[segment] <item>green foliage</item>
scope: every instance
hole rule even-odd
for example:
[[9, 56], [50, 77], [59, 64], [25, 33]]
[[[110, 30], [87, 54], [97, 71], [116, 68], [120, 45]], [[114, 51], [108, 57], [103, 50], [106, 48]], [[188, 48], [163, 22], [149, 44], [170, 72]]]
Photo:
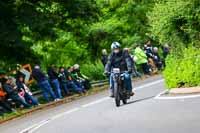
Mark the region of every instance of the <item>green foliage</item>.
[[101, 80], [105, 78], [103, 75], [104, 69], [104, 67], [100, 61], [99, 61], [95, 63], [90, 63], [82, 65], [81, 68], [81, 72], [85, 75], [89, 77], [90, 79], [95, 80]]
[[189, 43], [198, 44], [200, 39], [199, 37], [200, 19], [200, 1], [198, 0], [186, 0], [188, 1], [182, 0], [168, 0], [166, 1], [161, 1], [163, 2], [157, 1], [152, 11], [148, 13], [149, 22], [151, 27], [150, 29], [152, 34], [157, 38], [158, 38], [161, 43], [169, 43], [177, 47], [181, 45], [187, 46]]
[[174, 52], [169, 56], [167, 58], [166, 63], [166, 67], [163, 73], [165, 78], [166, 84], [169, 89], [177, 87], [183, 87], [181, 86], [187, 87], [196, 86], [200, 85], [200, 49], [194, 47], [191, 47], [187, 48], [183, 48], [182, 52], [179, 48], [179, 52]]

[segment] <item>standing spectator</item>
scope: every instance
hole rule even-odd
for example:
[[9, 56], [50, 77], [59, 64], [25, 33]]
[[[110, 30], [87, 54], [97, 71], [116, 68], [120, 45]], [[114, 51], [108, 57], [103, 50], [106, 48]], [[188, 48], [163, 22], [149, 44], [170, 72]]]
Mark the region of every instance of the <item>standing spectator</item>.
[[153, 48], [151, 44], [151, 40], [148, 40], [144, 46], [144, 50], [147, 56], [148, 60], [149, 63], [153, 71], [154, 72], [158, 71], [157, 70], [156, 66], [153, 60]]
[[142, 69], [144, 73], [144, 74], [148, 74], [149, 76], [150, 72], [150, 69], [148, 63], [147, 57], [145, 53], [140, 47], [141, 46], [137, 45], [134, 51], [134, 54], [137, 58], [136, 64], [141, 65]]
[[157, 68], [159, 69], [157, 70], [161, 70], [162, 68], [162, 64], [163, 64], [161, 59], [158, 53], [158, 49], [159, 48], [155, 47], [153, 49], [153, 55], [154, 53], [153, 59]]
[[30, 106], [24, 99], [19, 96], [17, 90], [17, 86], [12, 86], [11, 83], [12, 83], [11, 78], [7, 78], [7, 77], [3, 80], [5, 80], [5, 82], [3, 86], [3, 88], [7, 94], [8, 98], [12, 99], [12, 100], [17, 102], [21, 104], [26, 108], [29, 108]]
[[163, 47], [163, 55], [164, 59], [167, 57], [170, 52], [170, 49], [168, 44], [165, 44]]
[[73, 77], [74, 77], [76, 81], [82, 84], [85, 90], [87, 90], [91, 88], [91, 84], [90, 83], [89, 78], [81, 73], [80, 68], [78, 64], [75, 64], [73, 68], [73, 72], [71, 73], [73, 73]]
[[39, 104], [38, 100], [32, 95], [32, 93], [28, 87], [25, 83], [24, 81], [24, 77], [23, 76], [19, 76], [19, 77], [16, 84], [17, 84], [18, 90], [23, 93], [23, 97], [26, 101], [27, 102], [30, 104], [33, 104], [34, 106], [38, 106]]
[[60, 86], [60, 84], [58, 80], [58, 74], [56, 70], [56, 66], [53, 64], [49, 67], [48, 71], [48, 75], [52, 85], [53, 85], [54, 88], [56, 93], [55, 92], [57, 99], [62, 99], [61, 91]]
[[[6, 110], [6, 112], [10, 113], [11, 112], [16, 110], [12, 109], [11, 105], [10, 104], [5, 97], [6, 95], [6, 94], [3, 90], [3, 88], [1, 82], [0, 83], [0, 107], [1, 107]], [[0, 116], [3, 115], [4, 111], [4, 109], [1, 113], [0, 111]]]
[[106, 64], [108, 59], [107, 54], [107, 50], [106, 49], [102, 49], [101, 61], [104, 66], [104, 68]]
[[163, 56], [164, 60], [163, 58], [163, 62], [164, 68], [166, 64], [165, 63], [166, 58], [170, 52], [170, 49], [168, 44], [166, 44], [164, 45], [162, 51], [163, 49]]
[[35, 65], [34, 70], [33, 68], [32, 74], [33, 78], [37, 81], [38, 85], [42, 90], [42, 93], [47, 102], [51, 101], [49, 99], [49, 95], [47, 94], [50, 94], [54, 101], [57, 101], [56, 97], [53, 91], [52, 87], [51, 87], [47, 77], [45, 75], [41, 70], [39, 66], [40, 65]]

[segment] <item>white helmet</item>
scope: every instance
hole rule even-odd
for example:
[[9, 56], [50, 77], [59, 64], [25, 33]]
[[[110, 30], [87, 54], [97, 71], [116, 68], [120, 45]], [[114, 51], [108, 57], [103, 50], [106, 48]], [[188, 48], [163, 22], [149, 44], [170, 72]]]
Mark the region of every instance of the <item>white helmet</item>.
[[121, 47], [120, 43], [116, 42], [114, 42], [111, 44], [111, 48], [112, 50], [115, 49], [120, 48]]

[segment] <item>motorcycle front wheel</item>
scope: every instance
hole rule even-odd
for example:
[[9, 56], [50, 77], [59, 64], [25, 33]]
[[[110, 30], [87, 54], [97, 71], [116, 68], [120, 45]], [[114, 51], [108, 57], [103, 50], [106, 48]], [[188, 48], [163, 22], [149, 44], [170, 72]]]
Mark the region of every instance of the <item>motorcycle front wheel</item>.
[[120, 100], [119, 87], [117, 83], [115, 81], [114, 86], [114, 94], [116, 106], [119, 107], [120, 105]]

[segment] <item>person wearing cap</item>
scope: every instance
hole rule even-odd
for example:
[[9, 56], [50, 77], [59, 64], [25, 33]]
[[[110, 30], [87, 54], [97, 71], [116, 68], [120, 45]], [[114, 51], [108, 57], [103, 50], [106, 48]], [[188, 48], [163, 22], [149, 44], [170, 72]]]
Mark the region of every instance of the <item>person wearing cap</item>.
[[[114, 96], [113, 92], [113, 88], [114, 84], [113, 77], [114, 76], [111, 72], [113, 68], [119, 68], [121, 72], [126, 72], [124, 74], [125, 79], [125, 83], [127, 87], [128, 92], [131, 96], [135, 94], [132, 91], [132, 85], [131, 76], [130, 76], [132, 72], [133, 64], [132, 64], [130, 55], [127, 51], [123, 51], [121, 48], [121, 47], [120, 43], [116, 42], [113, 42], [111, 45], [112, 52], [109, 57], [107, 63], [105, 67], [104, 74], [109, 75], [110, 73], [110, 97], [112, 97]], [[128, 73], [126, 73], [127, 70]]]
[[51, 87], [47, 77], [46, 76], [42, 70], [41, 70], [39, 65], [35, 65], [34, 70], [33, 68], [32, 74], [33, 78], [37, 81], [38, 85], [42, 90], [43, 97], [44, 97], [47, 102], [48, 102], [50, 101], [49, 96], [50, 95], [54, 101], [57, 101], [55, 94], [53, 91], [52, 87]]
[[17, 86], [13, 86], [12, 83], [12, 79], [10, 78], [6, 78], [8, 77], [4, 78], [5, 82], [3, 85], [3, 88], [4, 90], [7, 94], [8, 98], [12, 99], [12, 100], [21, 104], [26, 108], [28, 108], [32, 105], [29, 104], [22, 98], [18, 95]]

